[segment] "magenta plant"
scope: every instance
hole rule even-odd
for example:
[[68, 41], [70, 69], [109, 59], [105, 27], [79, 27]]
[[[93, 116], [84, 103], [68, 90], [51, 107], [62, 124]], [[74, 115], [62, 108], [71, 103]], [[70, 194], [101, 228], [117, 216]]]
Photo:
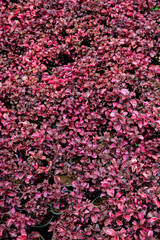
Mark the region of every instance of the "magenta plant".
[[[160, 155], [160, 103], [159, 98], [160, 78], [159, 46], [160, 47], [159, 28], [160, 6], [158, 0], [107, 0], [48, 0], [29, 1], [17, 0], [1, 0], [0, 46], [1, 56], [0, 93], [0, 236], [2, 240], [11, 239], [16, 240], [39, 239], [41, 235], [32, 227], [42, 225], [48, 213], [52, 212], [49, 205], [59, 210], [61, 214], [55, 217], [46, 230], [52, 234], [52, 239], [63, 240], [79, 239], [98, 240], [110, 239], [115, 240], [134, 240], [158, 239], [160, 228], [160, 189], [159, 185]], [[65, 184], [61, 182], [59, 175], [64, 172], [76, 177], [72, 184], [72, 189], [68, 190]], [[100, 207], [94, 206], [94, 199], [99, 196], [107, 199]]]

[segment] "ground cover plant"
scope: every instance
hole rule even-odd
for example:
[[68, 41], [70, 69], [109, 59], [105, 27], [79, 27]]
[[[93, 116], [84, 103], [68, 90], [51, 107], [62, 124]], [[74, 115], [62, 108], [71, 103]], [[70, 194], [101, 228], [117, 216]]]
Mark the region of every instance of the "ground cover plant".
[[160, 5], [158, 0], [37, 0], [11, 0], [1, 0], [0, 35], [0, 138], [0, 239], [5, 240], [49, 239], [64, 240], [80, 239], [95, 240], [104, 240], [108, 239], [117, 240], [154, 240], [159, 239], [160, 229], [160, 96]]

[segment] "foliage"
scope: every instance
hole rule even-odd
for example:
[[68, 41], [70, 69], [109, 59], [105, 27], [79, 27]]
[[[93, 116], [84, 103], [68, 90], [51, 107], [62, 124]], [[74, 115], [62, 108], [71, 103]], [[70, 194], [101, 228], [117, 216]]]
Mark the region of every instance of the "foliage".
[[[160, 71], [159, 58], [160, 34], [159, 25], [159, 1], [121, 0], [37, 0], [16, 0], [12, 1], [2, 0], [1, 5], [0, 47], [1, 55], [0, 94], [0, 238], [22, 240], [39, 238], [39, 234], [31, 229], [31, 225], [41, 225], [50, 209], [50, 205], [62, 212], [50, 223], [49, 232], [53, 232], [53, 239], [76, 239], [101, 240], [158, 239], [159, 231], [160, 207], [159, 166], [160, 154], [160, 110], [159, 79]], [[64, 172], [75, 177], [70, 192], [59, 176]], [[94, 199], [98, 196], [108, 198], [99, 208], [94, 205]]]

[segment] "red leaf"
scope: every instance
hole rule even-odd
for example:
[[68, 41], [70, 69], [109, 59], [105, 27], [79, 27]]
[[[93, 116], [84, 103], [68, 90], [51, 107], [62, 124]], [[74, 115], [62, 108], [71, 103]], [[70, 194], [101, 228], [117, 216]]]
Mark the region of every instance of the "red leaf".
[[116, 232], [112, 229], [106, 229], [104, 226], [103, 229], [104, 233], [110, 236], [115, 237], [116, 236]]

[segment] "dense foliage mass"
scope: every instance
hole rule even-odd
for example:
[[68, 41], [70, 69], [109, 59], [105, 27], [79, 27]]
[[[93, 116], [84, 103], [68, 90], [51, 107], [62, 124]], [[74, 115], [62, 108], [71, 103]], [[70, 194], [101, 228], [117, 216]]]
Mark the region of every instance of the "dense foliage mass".
[[[45, 239], [68, 240], [76, 239], [99, 240], [111, 239], [116, 240], [157, 240], [160, 233], [160, 123], [160, 59], [159, 51], [160, 47], [160, 6], [158, 0], [34, 0], [1, 0], [0, 51], [1, 56], [0, 63], [0, 202], [0, 239], [5, 240], [15, 240], [40, 239], [40, 229], [44, 227], [46, 234], [42, 234]], [[68, 179], [65, 183], [61, 177], [66, 174]], [[68, 188], [69, 178], [71, 183]]]

